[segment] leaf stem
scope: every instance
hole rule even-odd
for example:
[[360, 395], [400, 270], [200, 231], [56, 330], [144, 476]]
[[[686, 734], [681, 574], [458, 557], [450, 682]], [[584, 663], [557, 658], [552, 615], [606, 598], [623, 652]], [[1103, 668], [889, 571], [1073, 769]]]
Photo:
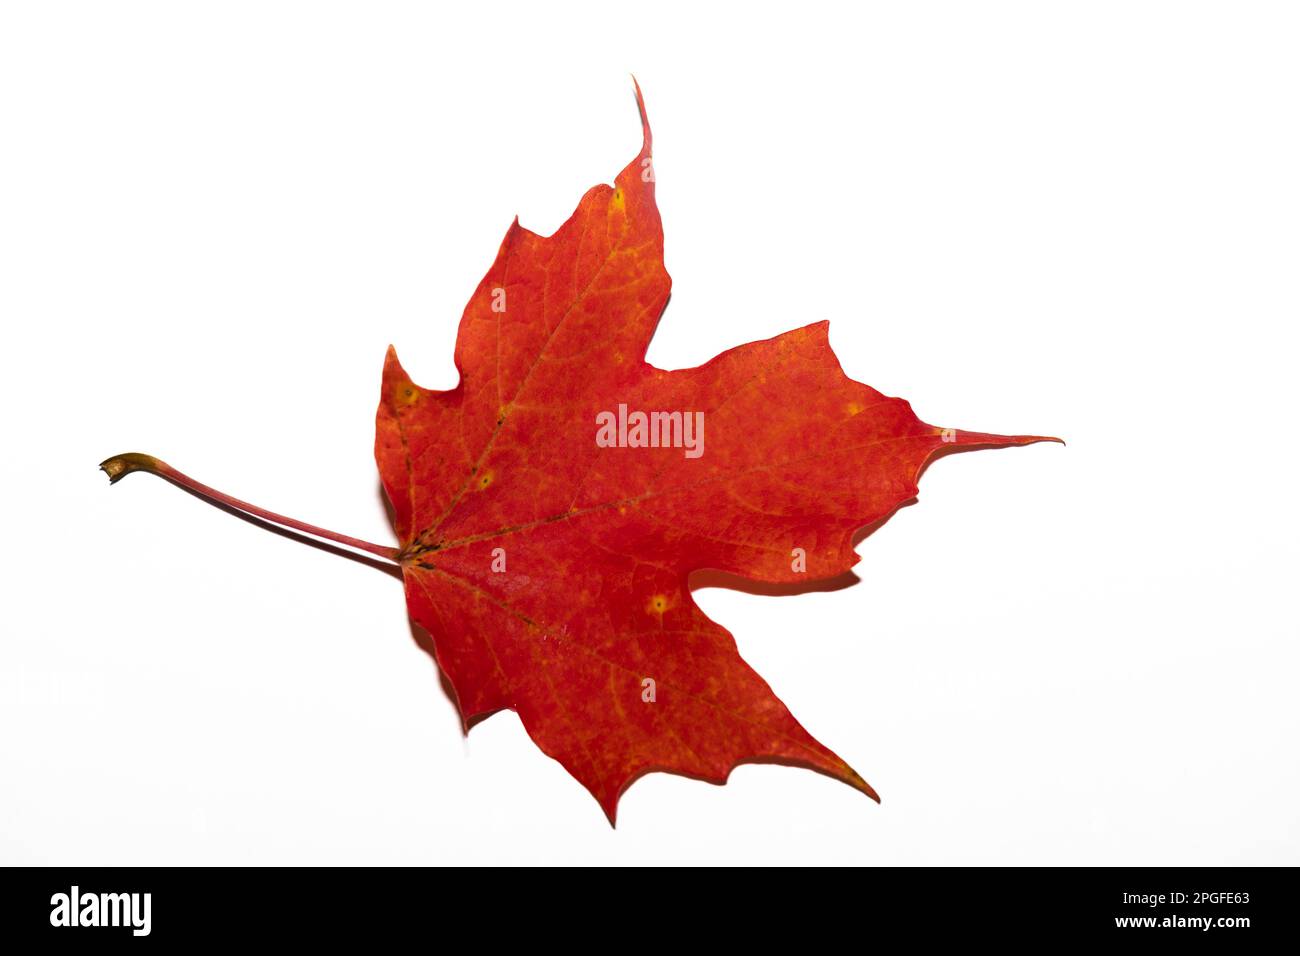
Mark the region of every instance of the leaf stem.
[[314, 536], [355, 548], [397, 563], [399, 551], [395, 548], [379, 545], [334, 532], [269, 511], [223, 493], [191, 478], [159, 459], [140, 453], [125, 453], [105, 460], [99, 467], [108, 475], [111, 485], [133, 471], [143, 471], [157, 475], [214, 502], [272, 523]]

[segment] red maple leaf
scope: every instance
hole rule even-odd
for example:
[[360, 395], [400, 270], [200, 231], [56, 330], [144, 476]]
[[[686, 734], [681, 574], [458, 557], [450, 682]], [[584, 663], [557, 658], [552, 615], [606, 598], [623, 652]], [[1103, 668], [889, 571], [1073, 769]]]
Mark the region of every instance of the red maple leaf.
[[375, 453], [401, 545], [396, 549], [370, 544], [273, 514], [205, 487], [150, 456], [130, 454], [103, 463], [113, 481], [134, 470], [149, 470], [238, 509], [392, 559], [401, 565], [410, 615], [427, 633], [466, 723], [501, 709], [515, 710], [532, 739], [592, 792], [613, 823], [620, 794], [643, 773], [663, 770], [722, 783], [739, 762], [772, 761], [816, 768], [876, 798], [867, 781], [802, 728], [762, 678], [742, 660], [732, 636], [695, 606], [688, 581], [693, 572], [708, 568], [763, 583], [796, 584], [839, 576], [856, 563], [855, 532], [882, 522], [916, 496], [919, 474], [940, 453], [1055, 440], [935, 428], [918, 420], [907, 403], [845, 377], [830, 347], [825, 321], [731, 350], [696, 368], [667, 371], [648, 365], [644, 355], [669, 296], [660, 218], [655, 203], [650, 131], [639, 89], [643, 148], [614, 181], [588, 190], [570, 219], [548, 238], [513, 224], [463, 314], [454, 355], [461, 381], [453, 391], [424, 390], [409, 380], [391, 347], [384, 368]]

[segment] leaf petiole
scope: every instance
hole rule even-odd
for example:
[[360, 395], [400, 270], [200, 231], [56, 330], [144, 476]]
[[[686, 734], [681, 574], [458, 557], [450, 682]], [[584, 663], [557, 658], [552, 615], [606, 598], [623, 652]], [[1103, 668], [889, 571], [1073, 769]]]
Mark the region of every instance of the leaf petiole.
[[133, 471], [142, 471], [154, 474], [212, 501], [238, 511], [284, 527], [361, 550], [397, 563], [399, 551], [395, 548], [383, 546], [331, 531], [266, 510], [218, 491], [189, 477], [161, 460], [141, 453], [126, 453], [109, 458], [101, 463], [100, 468], [108, 475], [111, 485]]

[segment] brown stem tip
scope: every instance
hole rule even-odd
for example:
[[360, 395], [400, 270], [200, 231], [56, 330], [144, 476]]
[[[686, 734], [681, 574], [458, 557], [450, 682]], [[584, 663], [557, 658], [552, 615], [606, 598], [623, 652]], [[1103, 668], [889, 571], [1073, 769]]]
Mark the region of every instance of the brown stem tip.
[[151, 456], [139, 453], [124, 453], [101, 462], [99, 467], [107, 474], [111, 484], [116, 482], [126, 475], [134, 471], [149, 471], [159, 475], [162, 463], [157, 459]]

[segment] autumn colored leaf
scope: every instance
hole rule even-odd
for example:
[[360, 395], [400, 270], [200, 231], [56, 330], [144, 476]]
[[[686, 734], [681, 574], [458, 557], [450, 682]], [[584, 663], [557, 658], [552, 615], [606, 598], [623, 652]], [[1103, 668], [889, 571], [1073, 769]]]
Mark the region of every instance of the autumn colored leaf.
[[739, 762], [772, 761], [813, 768], [876, 797], [868, 782], [807, 732], [741, 656], [731, 635], [697, 608], [690, 591], [690, 574], [708, 568], [758, 582], [797, 585], [841, 575], [855, 564], [854, 532], [881, 522], [915, 497], [920, 473], [940, 453], [1055, 440], [937, 428], [919, 421], [908, 404], [846, 377], [830, 347], [824, 322], [732, 349], [696, 368], [667, 371], [648, 365], [644, 354], [670, 295], [653, 171], [650, 129], [639, 90], [643, 148], [614, 181], [588, 190], [570, 219], [548, 238], [513, 223], [461, 318], [455, 356], [461, 382], [449, 392], [425, 389], [412, 382], [390, 347], [383, 373], [374, 451], [400, 543], [395, 549], [340, 536], [231, 499], [144, 455], [122, 455], [103, 463], [113, 481], [132, 470], [149, 470], [249, 513], [393, 559], [401, 566], [410, 616], [427, 632], [466, 724], [501, 709], [515, 710], [533, 741], [589, 789], [613, 823], [620, 794], [643, 773], [662, 770], [722, 783]]

